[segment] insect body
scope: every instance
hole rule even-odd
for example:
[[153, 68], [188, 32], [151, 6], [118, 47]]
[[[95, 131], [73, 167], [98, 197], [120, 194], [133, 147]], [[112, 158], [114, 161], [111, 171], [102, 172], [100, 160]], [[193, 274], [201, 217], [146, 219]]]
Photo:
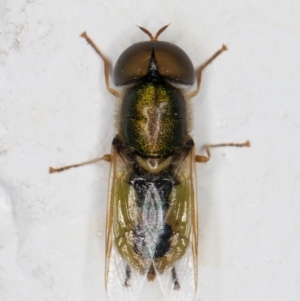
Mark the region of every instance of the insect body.
[[[137, 43], [126, 49], [117, 61], [114, 71], [115, 85], [126, 85], [119, 113], [118, 135], [113, 139], [112, 156], [112, 183], [110, 205], [108, 215], [107, 288], [110, 299], [117, 300], [122, 296], [130, 300], [135, 300], [145, 279], [152, 280], [157, 276], [168, 299], [182, 299], [183, 293], [193, 297], [196, 285], [197, 229], [196, 203], [193, 182], [194, 175], [193, 152], [194, 143], [189, 134], [187, 104], [182, 91], [173, 83], [192, 84], [195, 76], [194, 68], [188, 56], [176, 45], [158, 41], [151, 36], [151, 41]], [[179, 279], [177, 270], [181, 272], [185, 271], [189, 279], [187, 286], [180, 282], [185, 279]], [[111, 270], [112, 264], [122, 268], [117, 271]]]
[[[197, 208], [195, 178], [195, 162], [207, 162], [210, 155], [207, 145], [208, 157], [195, 155], [193, 140], [190, 135], [191, 119], [188, 100], [199, 92], [202, 70], [227, 47], [224, 46], [206, 62], [196, 70], [186, 53], [176, 45], [167, 42], [157, 41], [159, 35], [168, 26], [164, 26], [154, 37], [146, 29], [140, 28], [150, 37], [150, 41], [134, 44], [124, 51], [119, 58], [114, 69], [114, 80], [116, 85], [123, 88], [122, 93], [110, 87], [109, 82], [110, 64], [86, 33], [81, 34], [93, 47], [103, 59], [105, 67], [106, 84], [109, 91], [120, 100], [117, 117], [117, 134], [113, 140], [111, 154], [95, 160], [57, 169], [51, 169], [50, 172], [59, 171], [103, 159], [111, 162], [110, 187], [107, 213], [106, 236], [106, 287], [110, 301], [126, 300], [130, 301], [135, 300], [146, 278], [151, 281], [157, 277], [165, 296], [166, 300], [193, 300], [197, 286], [197, 256], [198, 234]], [[188, 94], [178, 85], [192, 85], [197, 77], [197, 89]], [[244, 144], [232, 144], [236, 146], [248, 146], [248, 142]]]

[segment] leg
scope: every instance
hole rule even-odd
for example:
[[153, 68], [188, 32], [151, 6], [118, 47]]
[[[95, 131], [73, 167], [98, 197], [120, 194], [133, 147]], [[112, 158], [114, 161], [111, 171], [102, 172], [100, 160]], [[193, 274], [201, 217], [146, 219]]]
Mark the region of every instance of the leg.
[[50, 167], [49, 169], [49, 173], [61, 172], [62, 171], [72, 168], [83, 166], [88, 164], [95, 163], [102, 160], [109, 162], [111, 161], [111, 155], [109, 154], [107, 154], [102, 157], [87, 161], [77, 164], [70, 165], [58, 168], [54, 168]]
[[219, 144], [205, 145], [205, 149], [207, 154], [207, 156], [200, 155], [196, 155], [195, 157], [195, 161], [199, 163], [204, 163], [208, 162], [211, 156], [210, 149], [210, 148], [215, 147], [225, 147], [229, 146], [234, 147], [250, 147], [250, 143], [251, 142], [247, 141], [244, 143], [225, 143]]
[[202, 74], [202, 70], [208, 65], [217, 57], [224, 51], [228, 50], [227, 49], [226, 45], [222, 45], [222, 47], [213, 55], [205, 62], [196, 69], [197, 85], [196, 90], [193, 91], [188, 94], [187, 99], [191, 99], [193, 97], [197, 95], [200, 89], [201, 79]]
[[125, 272], [126, 276], [125, 278], [124, 285], [125, 287], [129, 287], [130, 285], [129, 281], [131, 278], [131, 269], [129, 265], [127, 263]]
[[174, 265], [171, 270], [172, 278], [174, 287], [173, 285], [173, 289], [175, 290], [179, 290], [180, 289], [180, 285], [178, 279], [176, 271]]
[[109, 92], [116, 97], [120, 96], [119, 95], [118, 92], [114, 89], [110, 87], [109, 80], [109, 76], [111, 68], [111, 66], [109, 60], [103, 55], [99, 49], [92, 40], [87, 34], [86, 32], [83, 32], [80, 36], [84, 38], [93, 48], [100, 56], [102, 59], [104, 63], [104, 70], [105, 76], [106, 86]]

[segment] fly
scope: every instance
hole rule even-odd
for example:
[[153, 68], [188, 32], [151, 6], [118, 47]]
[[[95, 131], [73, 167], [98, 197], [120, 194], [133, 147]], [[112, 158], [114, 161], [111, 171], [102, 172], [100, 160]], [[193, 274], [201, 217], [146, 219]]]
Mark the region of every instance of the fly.
[[[149, 36], [150, 41], [136, 43], [125, 50], [118, 59], [113, 71], [114, 82], [118, 89], [112, 88], [110, 82], [111, 64], [85, 32], [81, 35], [94, 49], [100, 56], [104, 63], [104, 71], [107, 90], [119, 100], [117, 119], [116, 135], [112, 142], [111, 153], [87, 162], [58, 168], [50, 168], [50, 173], [58, 172], [102, 160], [110, 162], [110, 183], [106, 225], [106, 254], [105, 285], [109, 300], [114, 301], [124, 300], [131, 301], [136, 300], [145, 280], [153, 281], [157, 277], [166, 300], [193, 300], [197, 289], [198, 275], [198, 225], [195, 166], [195, 162], [207, 162], [210, 158], [210, 148], [223, 146], [250, 147], [249, 141], [238, 144], [232, 143], [205, 145], [207, 156], [195, 154], [194, 141], [190, 135], [191, 127], [191, 112], [188, 100], [197, 95], [200, 89], [202, 71], [217, 57], [228, 48], [224, 45], [204, 63], [195, 69], [187, 54], [175, 44], [158, 40], [159, 35], [169, 26], [162, 27], [154, 37], [146, 28], [139, 28]], [[188, 88], [196, 82], [195, 90], [188, 92]]]

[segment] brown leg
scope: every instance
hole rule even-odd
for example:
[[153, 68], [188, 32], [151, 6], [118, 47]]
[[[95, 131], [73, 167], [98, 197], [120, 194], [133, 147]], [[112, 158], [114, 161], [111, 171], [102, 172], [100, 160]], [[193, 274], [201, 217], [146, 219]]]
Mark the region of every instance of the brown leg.
[[205, 149], [207, 154], [207, 156], [200, 155], [196, 155], [195, 157], [195, 161], [198, 163], [204, 163], [208, 162], [211, 156], [210, 149], [210, 148], [215, 147], [225, 147], [229, 146], [234, 147], [250, 147], [250, 143], [251, 142], [247, 141], [243, 143], [227, 143], [217, 144], [205, 145]]
[[171, 270], [172, 277], [173, 283], [173, 288], [174, 290], [178, 290], [180, 289], [180, 285], [178, 279], [175, 267], [173, 266]]
[[86, 32], [83, 32], [80, 36], [84, 38], [93, 48], [99, 55], [102, 59], [104, 63], [104, 69], [106, 85], [107, 89], [110, 93], [116, 97], [120, 96], [119, 95], [118, 92], [114, 89], [110, 87], [109, 78], [111, 67], [109, 60], [104, 56], [100, 50], [93, 41], [87, 34]]
[[129, 265], [127, 263], [125, 273], [126, 277], [125, 275], [125, 280], [123, 285], [126, 287], [129, 287], [130, 285], [131, 273], [131, 269]]
[[58, 168], [54, 168], [50, 167], [49, 169], [49, 173], [61, 172], [68, 169], [82, 166], [93, 163], [95, 163], [102, 160], [105, 161], [110, 162], [111, 160], [111, 156], [110, 154], [106, 154], [102, 157], [101, 157], [91, 160], [83, 162], [82, 163], [65, 166]]
[[217, 57], [224, 51], [225, 51], [228, 49], [226, 45], [222, 45], [222, 47], [205, 62], [196, 69], [197, 85], [196, 89], [188, 94], [187, 99], [190, 99], [197, 95], [200, 89], [201, 79], [203, 69], [208, 65]]

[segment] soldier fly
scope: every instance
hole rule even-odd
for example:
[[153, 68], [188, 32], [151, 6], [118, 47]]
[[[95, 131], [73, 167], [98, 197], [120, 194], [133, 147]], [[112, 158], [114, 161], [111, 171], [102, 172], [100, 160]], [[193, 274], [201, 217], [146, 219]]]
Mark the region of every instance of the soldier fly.
[[[205, 146], [207, 156], [195, 154], [194, 141], [190, 135], [191, 127], [191, 112], [188, 101], [199, 93], [202, 73], [206, 66], [228, 48], [224, 45], [212, 56], [196, 69], [186, 53], [179, 47], [171, 43], [157, 40], [161, 33], [166, 29], [168, 25], [161, 28], [154, 37], [146, 28], [139, 27], [151, 40], [133, 44], [121, 54], [113, 70], [113, 78], [118, 90], [110, 86], [111, 64], [85, 32], [81, 36], [90, 44], [103, 60], [105, 77], [107, 90], [118, 99], [116, 135], [112, 142], [111, 153], [90, 161], [58, 168], [50, 168], [50, 173], [57, 172], [102, 160], [111, 162], [109, 197], [107, 208], [106, 235], [106, 261], [105, 284], [110, 301], [129, 300], [136, 300], [145, 280], [153, 281], [157, 277], [166, 300], [193, 300], [197, 287], [198, 228], [195, 162], [207, 162], [210, 158], [210, 148], [222, 146], [250, 147], [249, 141], [239, 144], [214, 144]], [[196, 89], [188, 93], [187, 88], [196, 82]]]

